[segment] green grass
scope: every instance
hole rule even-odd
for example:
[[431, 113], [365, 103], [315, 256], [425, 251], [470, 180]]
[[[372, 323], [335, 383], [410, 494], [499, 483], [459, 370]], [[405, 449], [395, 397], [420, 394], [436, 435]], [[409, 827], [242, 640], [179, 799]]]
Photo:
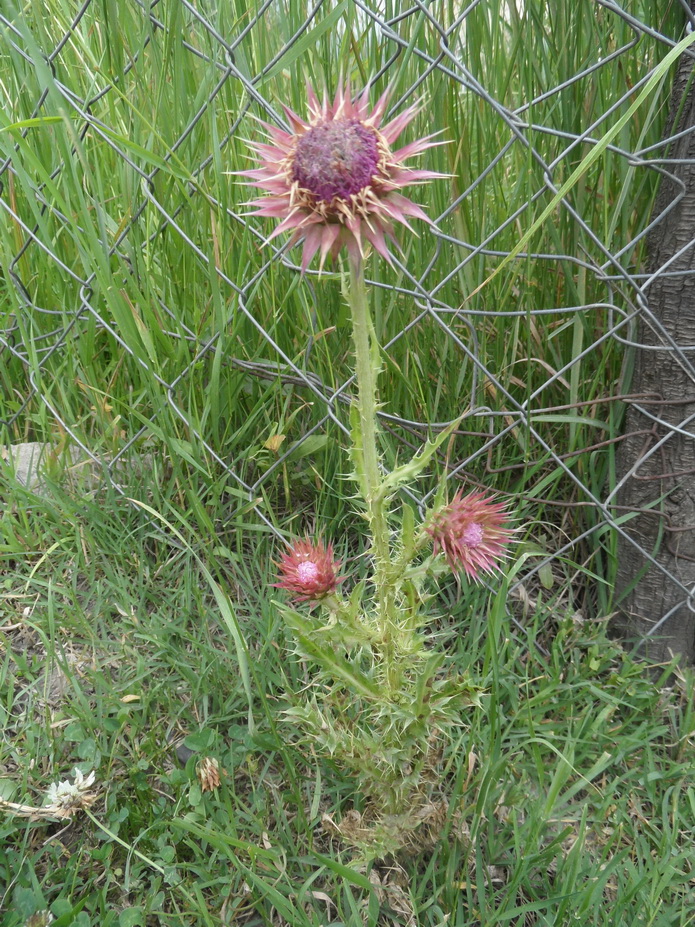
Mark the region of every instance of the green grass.
[[[337, 923], [401, 923], [393, 912], [404, 905], [421, 924], [439, 924], [446, 913], [454, 923], [521, 924], [526, 911], [541, 924], [687, 924], [695, 914], [692, 898], [691, 837], [694, 821], [692, 676], [678, 677], [672, 688], [662, 688], [669, 669], [655, 682], [617, 646], [606, 640], [602, 623], [586, 621], [556, 599], [542, 597], [523, 618], [524, 634], [509, 629], [504, 597], [494, 603], [488, 620], [469, 602], [451, 599], [436, 626], [458, 668], [482, 689], [482, 708], [471, 710], [460, 738], [443, 759], [441, 781], [452, 815], [437, 846], [400, 861], [398, 870], [375, 866], [371, 882], [350, 867], [350, 854], [322, 830], [322, 815], [339, 816], [359, 801], [359, 787], [292, 742], [281, 709], [306, 680], [265, 593], [267, 562], [235, 563], [226, 580], [246, 642], [253, 686], [251, 709], [227, 629], [191, 552], [164, 548], [129, 507], [106, 493], [95, 506], [60, 498], [34, 512], [18, 492], [14, 511], [6, 511], [2, 523], [4, 547], [16, 546], [2, 577], [3, 609], [16, 626], [3, 633], [3, 798], [37, 805], [49, 783], [78, 765], [98, 769], [100, 796], [89, 817], [81, 816], [69, 827], [4, 818], [0, 862], [6, 889], [3, 925], [22, 924], [33, 909], [50, 906], [66, 923], [133, 924]], [[195, 773], [196, 758], [214, 755], [226, 772], [218, 791], [202, 794]], [[197, 752], [184, 768], [178, 763], [172, 742], [185, 736]], [[213, 552], [207, 563], [222, 582], [230, 565]]]
[[[154, 7], [168, 31], [154, 31], [136, 3], [94, 3], [50, 69], [42, 62], [80, 6], [70, 0], [6, 5], [2, 12], [22, 35], [0, 60], [0, 155], [13, 157], [2, 195], [18, 219], [0, 222], [0, 330], [16, 318], [19, 356], [0, 352], [0, 415], [4, 441], [70, 442], [64, 426], [105, 462], [133, 442], [114, 474], [123, 494], [79, 476], [66, 483], [58, 463], [50, 491], [38, 495], [21, 487], [5, 467], [0, 475], [0, 797], [32, 806], [76, 765], [98, 771], [100, 798], [70, 826], [0, 817], [0, 925], [12, 927], [50, 906], [59, 925], [448, 924], [685, 925], [695, 920], [691, 863], [694, 820], [692, 678], [663, 668], [652, 678], [605, 635], [614, 562], [613, 538], [603, 530], [506, 598], [440, 588], [433, 629], [483, 697], [441, 760], [441, 788], [450, 809], [441, 842], [394, 864], [360, 871], [321, 820], [362, 806], [359, 786], [294, 740], [281, 712], [309, 681], [270, 601], [276, 531], [292, 535], [319, 528], [357, 565], [364, 546], [351, 496], [345, 436], [336, 423], [320, 424], [326, 409], [307, 389], [279, 376], [255, 376], [243, 364], [282, 361], [274, 346], [331, 390], [350, 377], [349, 321], [336, 275], [298, 275], [271, 258], [239, 217], [249, 191], [224, 173], [244, 166], [260, 110], [233, 77], [212, 95], [226, 62], [219, 44], [178, 2]], [[620, 408], [598, 401], [620, 391], [622, 351], [614, 339], [569, 365], [608, 330], [607, 301], [629, 312], [629, 294], [597, 279], [606, 254], [562, 209], [533, 238], [532, 254], [568, 255], [583, 262], [521, 258], [472, 296], [502, 260], [460, 243], [508, 253], [550, 201], [541, 168], [517, 141], [439, 227], [452, 241], [405, 237], [404, 273], [373, 261], [369, 269], [380, 341], [390, 343], [423, 307], [410, 293], [417, 279], [445, 311], [439, 316], [489, 373], [485, 376], [430, 314], [390, 346], [381, 379], [386, 412], [419, 422], [447, 422], [469, 405], [493, 410], [467, 419], [449, 454], [452, 461], [468, 460], [491, 437], [489, 451], [466, 466], [467, 477], [511, 494], [527, 531], [525, 551], [552, 551], [598, 521], [569, 476], [518, 416], [518, 404], [529, 400], [537, 433], [588, 489], [601, 497], [614, 472], [613, 445], [584, 450], [618, 433]], [[622, 21], [598, 6], [529, 0], [502, 19], [487, 2], [474, 8], [452, 49], [496, 101], [513, 111], [632, 39]], [[304, 77], [333, 84], [341, 69], [357, 86], [388, 62], [395, 46], [349, 3], [322, 6], [308, 33], [265, 72], [257, 87], [266, 100], [304, 109]], [[428, 167], [453, 175], [421, 193], [431, 215], [441, 215], [507, 145], [511, 132], [488, 105], [439, 71], [423, 84], [429, 101], [411, 134], [443, 128], [451, 143], [428, 154]], [[529, 140], [548, 163], [560, 158], [553, 179], [559, 187], [590, 150], [552, 132], [580, 134], [641, 78], [665, 51], [645, 37], [618, 61], [522, 111]], [[648, 223], [656, 177], [607, 150], [570, 193], [570, 201], [600, 241], [617, 253]], [[303, 22], [303, 6], [279, 0], [235, 50], [235, 66], [249, 78], [261, 73]], [[374, 92], [393, 82], [396, 100], [426, 69], [420, 54], [439, 55], [441, 38], [423, 11], [397, 24], [405, 46]], [[631, 151], [660, 139], [669, 80], [624, 128], [617, 145]], [[196, 4], [221, 35], [235, 37], [250, 20], [245, 3]], [[86, 132], [56, 82], [89, 99], [112, 80], [113, 88], [90, 109], [106, 130]], [[201, 755], [215, 756], [226, 772], [219, 789], [202, 795], [194, 769]], [[677, 38], [677, 8], [656, 21], [653, 3], [631, 2], [630, 13]], [[396, 425], [383, 442], [387, 463], [424, 436]], [[461, 10], [444, 2], [430, 11], [447, 27]], [[275, 434], [296, 450], [282, 461], [266, 442]], [[174, 744], [185, 737], [197, 753], [183, 766]], [[640, 244], [621, 257], [628, 271], [640, 268]], [[172, 154], [172, 147], [199, 110], [196, 124]], [[617, 121], [615, 113], [591, 135], [597, 139]], [[347, 405], [338, 402], [335, 415], [347, 425]], [[177, 227], [162, 230], [163, 209]], [[236, 477], [255, 487], [250, 499]], [[401, 8], [387, 1], [386, 19]]]

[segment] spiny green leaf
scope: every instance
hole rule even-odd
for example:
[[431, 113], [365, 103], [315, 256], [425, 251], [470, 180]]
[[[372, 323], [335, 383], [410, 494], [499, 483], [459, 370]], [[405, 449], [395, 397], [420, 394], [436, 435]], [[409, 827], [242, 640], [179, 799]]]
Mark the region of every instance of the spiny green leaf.
[[384, 499], [395, 491], [399, 485], [414, 480], [428, 465], [437, 451], [458, 427], [467, 413], [464, 413], [451, 423], [433, 440], [428, 440], [420, 451], [413, 456], [409, 462], [394, 469], [382, 482], [377, 498]]
[[287, 623], [292, 630], [307, 656], [314, 660], [325, 670], [351, 687], [356, 694], [372, 699], [377, 699], [381, 698], [381, 692], [376, 683], [343, 657], [335, 653], [331, 647], [323, 644], [316, 639], [316, 632], [310, 621], [295, 610], [276, 603]]

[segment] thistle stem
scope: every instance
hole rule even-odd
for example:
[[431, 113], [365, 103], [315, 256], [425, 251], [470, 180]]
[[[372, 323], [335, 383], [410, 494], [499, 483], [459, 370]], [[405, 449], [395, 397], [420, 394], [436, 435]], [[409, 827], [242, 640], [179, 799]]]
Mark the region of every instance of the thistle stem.
[[350, 279], [347, 297], [351, 312], [355, 353], [355, 370], [357, 385], [358, 428], [353, 430], [355, 457], [354, 461], [365, 502], [371, 531], [374, 554], [374, 575], [381, 626], [385, 645], [389, 636], [388, 608], [389, 582], [387, 574], [390, 564], [389, 530], [385, 502], [381, 495], [382, 479], [379, 466], [377, 411], [377, 380], [379, 365], [378, 349], [367, 297], [362, 261], [350, 258]]

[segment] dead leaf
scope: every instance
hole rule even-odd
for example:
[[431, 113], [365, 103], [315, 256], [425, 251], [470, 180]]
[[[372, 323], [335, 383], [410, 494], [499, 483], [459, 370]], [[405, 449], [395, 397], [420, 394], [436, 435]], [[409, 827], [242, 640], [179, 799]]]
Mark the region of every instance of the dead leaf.
[[275, 434], [268, 438], [265, 442], [263, 446], [267, 449], [276, 454], [278, 453], [281, 446], [286, 439], [286, 435], [282, 434]]

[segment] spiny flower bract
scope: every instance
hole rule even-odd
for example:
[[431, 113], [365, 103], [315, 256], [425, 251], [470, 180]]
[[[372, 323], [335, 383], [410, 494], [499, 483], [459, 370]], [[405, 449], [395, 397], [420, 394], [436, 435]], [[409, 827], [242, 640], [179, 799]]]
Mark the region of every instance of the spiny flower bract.
[[344, 577], [337, 576], [341, 565], [333, 556], [332, 544], [325, 545], [321, 540], [315, 543], [307, 538], [294, 541], [287, 552], [282, 556], [277, 565], [279, 570], [279, 582], [272, 585], [287, 590], [296, 601], [317, 601], [333, 593]]
[[392, 151], [393, 144], [420, 109], [419, 103], [410, 106], [385, 125], [381, 125], [389, 96], [388, 90], [370, 110], [368, 86], [352, 101], [349, 85], [339, 87], [332, 103], [324, 96], [321, 103], [311, 86], [307, 86], [309, 120], [304, 120], [284, 105], [292, 132], [263, 123], [269, 143], [250, 143], [260, 162], [258, 167], [239, 173], [250, 178], [250, 182], [270, 195], [252, 201], [250, 205], [258, 207], [254, 214], [281, 220], [269, 238], [292, 231], [291, 246], [303, 239], [302, 269], [303, 273], [318, 250], [322, 267], [329, 251], [334, 259], [344, 245], [351, 259], [357, 261], [364, 256], [365, 240], [390, 262], [386, 238], [395, 243], [394, 222], [410, 228], [408, 217], [431, 221], [422, 209], [399, 192], [402, 188], [445, 175], [431, 171], [408, 168], [404, 162], [436, 144], [429, 135]]
[[471, 580], [478, 580], [481, 573], [490, 573], [500, 569], [499, 561], [506, 556], [506, 549], [513, 536], [513, 531], [510, 527], [510, 517], [503, 502], [499, 502], [481, 492], [474, 492], [464, 496], [458, 491], [451, 502], [432, 515], [424, 527], [433, 540], [433, 551], [435, 555], [440, 552], [444, 553], [453, 572], [463, 570]]

